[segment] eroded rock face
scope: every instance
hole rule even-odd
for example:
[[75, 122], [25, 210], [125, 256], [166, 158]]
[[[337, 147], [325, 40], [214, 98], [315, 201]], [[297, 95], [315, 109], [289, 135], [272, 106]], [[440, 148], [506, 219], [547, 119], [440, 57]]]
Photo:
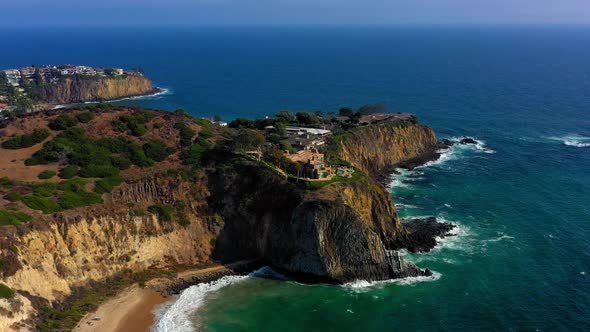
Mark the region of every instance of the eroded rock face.
[[[405, 236], [388, 193], [371, 178], [365, 177], [353, 183], [337, 183], [309, 192], [300, 189], [269, 170], [257, 167], [246, 162], [235, 169], [221, 172], [211, 177], [211, 200], [224, 220], [225, 226], [218, 239], [215, 251], [216, 258], [228, 262], [255, 256], [267, 261], [274, 267], [304, 281], [341, 283], [359, 279], [378, 280], [410, 275], [422, 275], [419, 269], [404, 264], [404, 271], [393, 272], [386, 250], [393, 248]], [[231, 174], [251, 174], [249, 177], [232, 176]]]
[[398, 125], [394, 123], [387, 123], [380, 125], [362, 127], [352, 132], [352, 136], [341, 141], [342, 148], [341, 152], [343, 159], [347, 160], [357, 167], [367, 172], [377, 179], [385, 173], [389, 175], [394, 167], [405, 167], [412, 168], [439, 157], [436, 152], [438, 144], [434, 131], [429, 127], [419, 124], [410, 124]]
[[91, 78], [71, 77], [65, 78], [51, 85], [51, 88], [45, 91], [45, 98], [44, 102], [51, 104], [64, 104], [96, 101], [113, 100], [123, 98], [148, 94], [156, 92], [150, 80], [141, 76], [129, 75], [131, 76], [116, 78]]

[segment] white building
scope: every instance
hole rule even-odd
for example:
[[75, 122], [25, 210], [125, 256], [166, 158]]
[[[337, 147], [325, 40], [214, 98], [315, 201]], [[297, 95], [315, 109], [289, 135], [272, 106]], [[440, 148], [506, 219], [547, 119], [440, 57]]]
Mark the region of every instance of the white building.
[[12, 69], [8, 70], [4, 70], [6, 77], [8, 83], [14, 86], [19, 86], [19, 83], [21, 79], [21, 75], [18, 69]]

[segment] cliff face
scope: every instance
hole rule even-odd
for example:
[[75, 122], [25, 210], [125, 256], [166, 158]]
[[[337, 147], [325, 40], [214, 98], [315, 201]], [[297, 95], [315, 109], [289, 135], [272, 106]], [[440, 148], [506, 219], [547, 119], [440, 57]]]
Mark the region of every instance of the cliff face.
[[[394, 207], [387, 192], [373, 180], [367, 177], [352, 183], [337, 183], [312, 192], [303, 191], [269, 170], [245, 163], [217, 173], [210, 177], [211, 202], [224, 220], [225, 226], [217, 241], [215, 256], [223, 261], [232, 261], [249, 257], [263, 258], [275, 267], [307, 280], [341, 283], [358, 279], [381, 280], [396, 276], [391, 269], [386, 252], [394, 246], [405, 234], [397, 218]], [[232, 176], [232, 174], [248, 174], [248, 176]]]
[[[0, 263], [1, 282], [17, 292], [11, 300], [0, 299], [0, 330], [6, 330], [14, 323], [30, 317], [45, 303], [59, 300], [70, 294], [72, 287], [86, 284], [91, 280], [99, 280], [125, 269], [140, 271], [148, 268], [198, 264], [219, 261], [226, 263], [244, 259], [262, 259], [278, 269], [305, 280], [340, 283], [358, 279], [377, 280], [425, 273], [412, 264], [403, 262], [388, 251], [404, 247], [409, 235], [400, 223], [388, 192], [369, 175], [361, 175], [359, 179], [330, 184], [316, 190], [307, 190], [287, 180], [273, 170], [257, 162], [239, 156], [223, 154], [216, 156], [211, 154], [204, 169], [189, 180], [159, 172], [136, 174], [104, 197], [105, 204], [66, 211], [21, 225], [2, 227], [5, 237], [0, 237]], [[385, 124], [360, 128], [341, 142], [341, 156], [371, 175], [434, 151], [437, 140], [430, 128], [416, 124], [397, 126]], [[165, 220], [145, 210], [153, 204], [164, 204], [175, 207], [175, 220]], [[183, 226], [177, 221], [181, 214], [190, 222]]]
[[[101, 280], [123, 270], [141, 271], [146, 269], [183, 265], [189, 266], [211, 262], [211, 239], [215, 238], [222, 226], [213, 218], [200, 214], [200, 204], [205, 203], [206, 187], [201, 183], [188, 184], [177, 179], [166, 177], [151, 177], [140, 181], [124, 184], [108, 197], [109, 203], [103, 206], [63, 212], [32, 224], [13, 227], [3, 227], [4, 237], [0, 241], [2, 268], [2, 282], [17, 292], [11, 300], [0, 300], [0, 331], [8, 330], [11, 325], [26, 318], [31, 318], [40, 306], [49, 302], [58, 301], [71, 293], [72, 287], [83, 285], [92, 280]], [[128, 203], [135, 202], [135, 208], [155, 203], [170, 203], [183, 204], [186, 217], [190, 223], [184, 227], [175, 221], [161, 220], [158, 216], [147, 213], [132, 213]]]
[[432, 159], [438, 144], [434, 131], [429, 127], [419, 124], [396, 125], [392, 122], [379, 125], [362, 127], [352, 132], [350, 137], [341, 140], [341, 154], [342, 158], [349, 161], [357, 167], [374, 176], [400, 165], [414, 160], [421, 161]]
[[155, 91], [151, 81], [147, 78], [140, 76], [130, 75], [125, 77], [111, 78], [95, 78], [73, 77], [63, 78], [57, 82], [51, 85], [50, 89], [46, 90], [44, 101], [50, 104], [64, 104], [96, 101], [113, 100], [128, 97], [148, 94]]

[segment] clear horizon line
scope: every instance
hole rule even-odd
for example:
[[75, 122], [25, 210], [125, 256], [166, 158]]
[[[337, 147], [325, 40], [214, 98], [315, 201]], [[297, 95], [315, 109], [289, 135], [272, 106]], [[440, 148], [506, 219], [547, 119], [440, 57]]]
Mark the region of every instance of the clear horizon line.
[[397, 22], [395, 23], [279, 23], [225, 23], [221, 24], [211, 23], [165, 23], [143, 24], [122, 23], [102, 24], [89, 23], [87, 24], [69, 23], [59, 24], [40, 24], [22, 25], [18, 26], [7, 24], [5, 25], [0, 23], [0, 27], [5, 28], [19, 29], [38, 28], [69, 28], [73, 27], [84, 28], [127, 28], [131, 27], [142, 28], [190, 27], [199, 28], [250, 27], [333, 27], [425, 27], [433, 26], [440, 27], [590, 27], [590, 22], [427, 22]]

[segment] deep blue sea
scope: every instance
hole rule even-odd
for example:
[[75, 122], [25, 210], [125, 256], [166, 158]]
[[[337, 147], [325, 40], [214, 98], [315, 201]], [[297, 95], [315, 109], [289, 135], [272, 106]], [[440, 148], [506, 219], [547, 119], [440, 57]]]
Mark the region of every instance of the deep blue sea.
[[336, 111], [343, 106], [359, 107], [364, 104], [384, 104], [392, 111], [414, 112], [422, 122], [434, 128], [440, 138], [468, 136], [478, 139], [481, 145], [455, 147], [435, 163], [395, 177], [390, 189], [401, 216], [433, 216], [458, 224], [457, 235], [445, 241], [431, 253], [405, 256], [420, 266], [436, 271], [435, 277], [376, 283], [360, 281], [340, 287], [319, 285], [311, 286], [254, 277], [229, 277], [216, 283], [188, 288], [177, 301], [159, 309], [158, 331], [316, 331], [369, 331], [590, 330], [590, 27], [400, 27], [279, 27], [92, 29], [0, 29], [0, 67], [8, 68], [34, 64], [67, 63], [123, 67], [142, 67], [158, 86], [168, 89], [168, 93], [153, 97], [119, 102], [173, 110], [182, 107], [197, 116], [221, 115], [225, 119], [271, 115], [282, 109]]

